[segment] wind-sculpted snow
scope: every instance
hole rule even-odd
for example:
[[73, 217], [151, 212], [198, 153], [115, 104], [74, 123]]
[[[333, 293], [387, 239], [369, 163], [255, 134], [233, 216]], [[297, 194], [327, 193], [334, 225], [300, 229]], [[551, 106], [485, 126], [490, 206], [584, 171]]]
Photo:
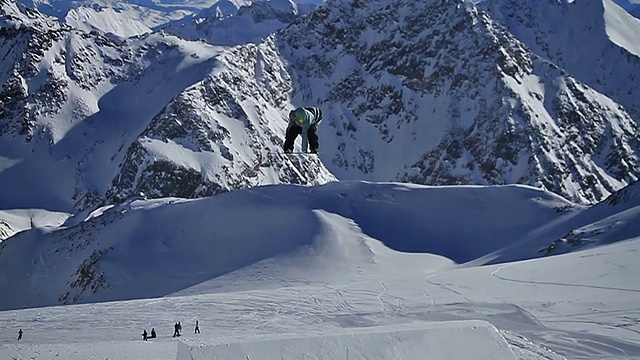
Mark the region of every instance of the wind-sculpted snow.
[[119, 11], [109, 7], [103, 8], [98, 6], [94, 7], [89, 7], [85, 6], [71, 9], [66, 15], [64, 19], [65, 23], [77, 29], [87, 32], [95, 31], [104, 34], [122, 39], [140, 35], [151, 32], [151, 29], [139, 20], [131, 18], [127, 12]]
[[0, 210], [0, 242], [22, 231], [35, 228], [56, 227], [60, 226], [72, 215], [67, 213], [50, 212], [36, 209], [17, 209], [15, 210]]

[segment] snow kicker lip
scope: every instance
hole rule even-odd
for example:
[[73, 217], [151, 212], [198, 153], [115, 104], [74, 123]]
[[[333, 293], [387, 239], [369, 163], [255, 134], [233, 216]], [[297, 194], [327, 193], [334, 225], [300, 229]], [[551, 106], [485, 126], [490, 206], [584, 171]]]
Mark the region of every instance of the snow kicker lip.
[[515, 359], [506, 341], [492, 324], [481, 320], [434, 322], [406, 325], [396, 325], [350, 329], [326, 335], [313, 335], [306, 337], [299, 335], [281, 335], [246, 341], [237, 339], [227, 342], [197, 342], [193, 340], [178, 341], [177, 360], [224, 359], [230, 358], [241, 359], [250, 359], [269, 358], [292, 359], [306, 358], [310, 355], [327, 360], [341, 360], [347, 358], [397, 359], [412, 360], [424, 359], [426, 354], [433, 354], [436, 358], [451, 359], [482, 359], [511, 360]]

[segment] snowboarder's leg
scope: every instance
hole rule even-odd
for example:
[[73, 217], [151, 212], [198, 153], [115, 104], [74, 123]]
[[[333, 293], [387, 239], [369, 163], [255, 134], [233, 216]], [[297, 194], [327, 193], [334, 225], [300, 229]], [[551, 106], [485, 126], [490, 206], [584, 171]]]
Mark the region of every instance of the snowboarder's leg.
[[316, 153], [318, 152], [319, 144], [319, 139], [317, 133], [317, 126], [314, 125], [309, 128], [307, 132], [308, 138], [309, 139], [310, 151], [312, 153]]
[[291, 126], [287, 128], [287, 129], [284, 146], [283, 148], [285, 152], [292, 152], [293, 150], [294, 142], [297, 136], [301, 133], [302, 129], [301, 127], [295, 126]]

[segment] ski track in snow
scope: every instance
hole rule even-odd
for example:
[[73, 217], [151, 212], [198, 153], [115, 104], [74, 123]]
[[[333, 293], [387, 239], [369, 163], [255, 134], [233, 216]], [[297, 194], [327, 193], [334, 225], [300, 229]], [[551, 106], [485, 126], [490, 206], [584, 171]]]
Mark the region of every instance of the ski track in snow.
[[551, 285], [566, 287], [580, 287], [596, 289], [611, 290], [629, 292], [633, 293], [640, 294], [640, 290], [635, 289], [631, 289], [612, 287], [600, 286], [581, 284], [577, 284], [554, 282], [542, 281], [528, 280], [524, 280], [498, 275], [498, 271], [499, 272], [504, 269], [513, 265], [514, 264], [506, 264], [508, 265], [501, 266], [497, 269], [491, 273], [491, 275], [501, 280], [514, 282], [528, 284]]

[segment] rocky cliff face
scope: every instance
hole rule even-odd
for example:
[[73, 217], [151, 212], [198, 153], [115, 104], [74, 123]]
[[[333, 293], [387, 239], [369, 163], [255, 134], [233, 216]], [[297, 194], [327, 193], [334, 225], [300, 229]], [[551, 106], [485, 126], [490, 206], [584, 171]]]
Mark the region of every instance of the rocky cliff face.
[[[461, 1], [398, 2], [394, 3], [351, 1], [324, 6], [279, 34], [282, 48], [297, 73], [294, 94], [313, 101], [329, 100], [336, 148], [342, 150], [333, 156], [332, 163], [338, 170], [359, 169], [359, 176], [431, 184], [492, 184], [523, 183], [543, 187], [579, 202], [597, 202], [618, 188], [638, 178], [639, 131], [632, 114], [601, 90], [621, 94], [628, 90], [603, 86], [600, 91], [562, 67], [566, 63], [536, 52], [513, 34], [524, 17], [510, 16], [515, 24], [509, 29], [490, 12]], [[620, 59], [628, 68], [599, 67], [600, 77], [618, 78], [637, 68], [637, 58], [627, 52], [618, 51], [608, 55], [609, 60]], [[552, 3], [523, 2], [543, 13], [563, 10]], [[608, 39], [598, 38], [600, 49], [613, 47]], [[535, 23], [541, 30], [550, 27], [541, 16]], [[579, 40], [585, 43], [595, 41], [586, 32]], [[552, 42], [554, 35], [547, 29], [545, 41]], [[553, 53], [558, 55], [564, 44], [560, 41]], [[519, 2], [505, 1], [520, 10]], [[602, 7], [589, 10], [602, 15]], [[604, 33], [604, 22], [595, 25]]]
[[154, 197], [169, 196], [192, 198], [212, 195], [234, 189], [272, 183], [320, 184], [336, 179], [322, 165], [317, 156], [286, 156], [282, 153], [283, 137], [282, 131], [287, 122], [280, 117], [272, 117], [286, 101], [286, 95], [290, 90], [290, 80], [271, 43], [267, 42], [259, 46], [252, 45], [236, 48], [220, 57], [222, 71], [213, 73], [175, 98], [157, 115], [128, 151], [120, 171], [106, 197], [117, 202], [141, 192]]

